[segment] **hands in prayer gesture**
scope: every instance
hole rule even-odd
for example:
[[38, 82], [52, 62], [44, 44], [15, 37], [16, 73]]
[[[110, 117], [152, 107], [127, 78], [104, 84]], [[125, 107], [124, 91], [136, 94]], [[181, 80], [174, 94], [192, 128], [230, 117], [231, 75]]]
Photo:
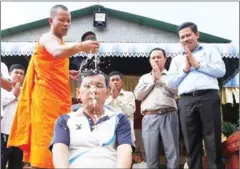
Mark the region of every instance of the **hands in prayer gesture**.
[[153, 63], [152, 75], [154, 83], [156, 83], [156, 82], [160, 77], [161, 73], [159, 68], [157, 64], [158, 63]]
[[187, 46], [186, 44], [184, 47], [186, 55], [186, 64], [184, 70], [184, 72], [189, 72], [191, 68], [191, 66], [197, 69], [201, 66], [200, 65], [197, 61], [195, 57], [193, 56], [191, 52]]

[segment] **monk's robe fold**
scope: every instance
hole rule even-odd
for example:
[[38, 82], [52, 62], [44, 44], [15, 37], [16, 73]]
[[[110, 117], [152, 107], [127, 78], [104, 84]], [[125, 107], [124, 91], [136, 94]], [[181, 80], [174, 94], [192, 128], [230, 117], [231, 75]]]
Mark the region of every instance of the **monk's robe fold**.
[[20, 96], [15, 116], [9, 137], [8, 143], [8, 147], [13, 146], [20, 147], [24, 152], [25, 161], [29, 161], [32, 166], [43, 168], [53, 168], [51, 153], [48, 148], [53, 135], [54, 125], [57, 118], [61, 115], [70, 111], [71, 102], [71, 98], [69, 82], [69, 58], [55, 58], [50, 54], [49, 54], [45, 48], [40, 46], [39, 42], [37, 42], [36, 47], [30, 61]]

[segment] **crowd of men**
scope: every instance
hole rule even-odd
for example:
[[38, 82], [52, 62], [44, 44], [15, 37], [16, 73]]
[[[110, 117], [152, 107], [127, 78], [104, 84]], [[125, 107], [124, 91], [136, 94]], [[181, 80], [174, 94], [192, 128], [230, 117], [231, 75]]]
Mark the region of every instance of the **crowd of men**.
[[[226, 70], [225, 65], [220, 55], [215, 49], [203, 47], [198, 41], [200, 35], [196, 24], [189, 22], [184, 23], [179, 26], [177, 31], [183, 48], [182, 53], [173, 58], [168, 72], [165, 68], [166, 52], [161, 48], [155, 48], [149, 51], [149, 62], [152, 68], [148, 73], [141, 76], [138, 83], [133, 92], [123, 90], [123, 75], [117, 71], [111, 72], [108, 76], [96, 69], [83, 72], [75, 70], [69, 70], [69, 57], [79, 52], [96, 53], [99, 48], [99, 43], [89, 33], [86, 39], [71, 45], [64, 44], [63, 38], [67, 33], [71, 24], [71, 15], [68, 9], [62, 5], [56, 5], [51, 10], [49, 19], [50, 31], [42, 35], [37, 42], [34, 53], [29, 63], [27, 72], [21, 64], [15, 64], [10, 67], [9, 76], [5, 65], [1, 63], [1, 104], [3, 111], [1, 111], [1, 168], [22, 169], [22, 161], [30, 163], [32, 168], [132, 168], [132, 157], [135, 147], [136, 136], [135, 138], [133, 119], [135, 110], [135, 99], [141, 101], [142, 127], [142, 139], [146, 156], [145, 158], [148, 168], [160, 168], [159, 157], [160, 152], [159, 145], [162, 139], [168, 169], [179, 169], [179, 113], [181, 126], [187, 153], [187, 162], [190, 169], [202, 169], [202, 139], [204, 139], [208, 168], [219, 169], [224, 169], [221, 154], [221, 120], [219, 90], [217, 78], [224, 76]], [[79, 87], [76, 94], [81, 100], [81, 104], [71, 106], [71, 97], [69, 85], [69, 79], [77, 80], [80, 76]], [[177, 105], [176, 101], [176, 95], [181, 96]]]

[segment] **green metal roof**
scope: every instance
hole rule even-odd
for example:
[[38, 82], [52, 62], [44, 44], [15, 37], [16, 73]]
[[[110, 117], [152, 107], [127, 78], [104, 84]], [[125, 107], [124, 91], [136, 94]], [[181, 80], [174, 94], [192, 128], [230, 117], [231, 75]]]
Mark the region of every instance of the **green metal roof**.
[[[94, 11], [99, 11], [97, 10], [101, 9], [101, 11], [106, 11], [108, 15], [109, 15], [116, 18], [136, 23], [140, 25], [147, 26], [166, 31], [171, 32], [177, 34], [177, 28], [178, 26], [176, 25], [161, 21], [145, 17], [129, 13], [111, 9], [98, 5], [94, 5], [89, 7], [77, 10], [71, 12], [72, 18], [72, 19], [89, 15], [92, 15]], [[1, 30], [1, 37], [4, 37], [12, 35], [16, 33], [18, 33], [32, 29], [37, 28], [48, 25], [48, 18], [44, 18], [46, 19], [43, 19], [13, 27], [7, 29]], [[212, 35], [206, 33], [200, 32], [200, 38], [199, 40], [206, 43], [229, 43], [232, 41], [231, 40], [219, 37]]]

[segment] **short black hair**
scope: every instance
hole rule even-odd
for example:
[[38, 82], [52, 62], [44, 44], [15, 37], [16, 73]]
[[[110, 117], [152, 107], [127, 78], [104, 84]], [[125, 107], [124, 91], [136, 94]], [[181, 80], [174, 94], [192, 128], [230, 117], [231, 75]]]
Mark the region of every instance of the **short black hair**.
[[22, 69], [24, 72], [25, 74], [25, 67], [23, 65], [19, 64], [13, 64], [14, 65], [11, 65], [9, 70], [10, 70], [11, 73], [14, 69]]
[[50, 17], [54, 18], [52, 17], [54, 17], [56, 13], [59, 8], [65, 11], [68, 11], [68, 8], [66, 6], [59, 4], [54, 6], [51, 8], [50, 15]]
[[183, 29], [189, 27], [192, 31], [193, 32], [196, 34], [198, 31], [197, 25], [195, 23], [191, 22], [184, 22], [186, 23], [182, 23], [177, 29], [178, 32]]
[[82, 79], [86, 77], [98, 75], [103, 75], [105, 79], [105, 83], [107, 88], [109, 87], [109, 81], [108, 76], [99, 70], [91, 69], [89, 69], [81, 73], [81, 77], [80, 86], [81, 86]]
[[81, 40], [81, 42], [88, 40], [90, 40], [85, 38], [90, 35], [94, 35], [95, 37], [95, 39], [92, 40], [96, 40], [96, 35], [94, 32], [90, 31], [86, 32], [82, 35]]
[[153, 49], [149, 52], [149, 58], [150, 58], [153, 51], [162, 51], [162, 52], [164, 56], [165, 59], [166, 57], [166, 53], [164, 49], [158, 47]]
[[108, 76], [109, 76], [109, 79], [111, 76], [118, 75], [119, 75], [122, 81], [123, 77], [123, 74], [118, 71], [113, 71], [111, 72], [110, 72]]

